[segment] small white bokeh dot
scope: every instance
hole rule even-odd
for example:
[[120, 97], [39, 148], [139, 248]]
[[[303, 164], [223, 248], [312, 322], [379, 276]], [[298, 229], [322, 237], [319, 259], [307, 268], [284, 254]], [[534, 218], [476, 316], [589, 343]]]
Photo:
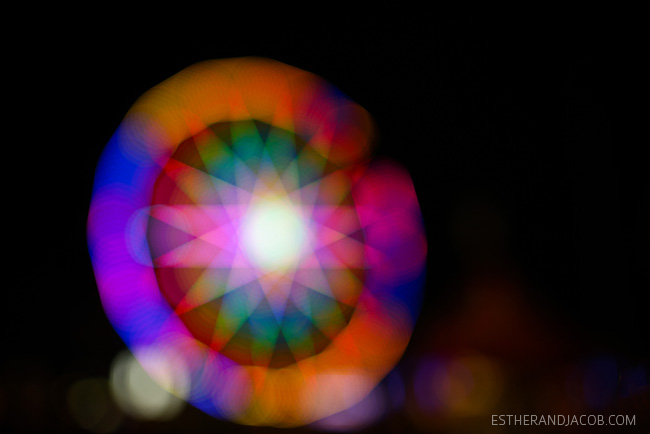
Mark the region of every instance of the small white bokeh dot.
[[[111, 367], [110, 384], [112, 394], [119, 407], [127, 414], [137, 419], [144, 420], [172, 420], [180, 414], [185, 405], [184, 401], [173, 395], [158, 384], [143, 368], [136, 358], [129, 351], [123, 351], [116, 356]], [[158, 360], [161, 364], [165, 362], [162, 358]]]

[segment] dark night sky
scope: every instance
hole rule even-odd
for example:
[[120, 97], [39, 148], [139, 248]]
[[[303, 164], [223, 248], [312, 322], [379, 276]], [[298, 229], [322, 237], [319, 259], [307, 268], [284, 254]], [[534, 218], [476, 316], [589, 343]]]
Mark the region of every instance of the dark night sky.
[[34, 92], [27, 102], [29, 126], [21, 140], [21, 152], [36, 155], [30, 177], [20, 182], [34, 211], [18, 218], [31, 235], [18, 249], [19, 254], [41, 257], [21, 274], [17, 287], [10, 289], [7, 367], [34, 365], [36, 374], [52, 379], [68, 372], [105, 375], [115, 353], [124, 347], [101, 309], [85, 241], [85, 227], [95, 165], [102, 150], [131, 105], [142, 93], [189, 65], [202, 60], [252, 55], [267, 57], [313, 72], [336, 86], [371, 113], [380, 132], [376, 155], [394, 159], [409, 168], [417, 191], [427, 231], [429, 251], [424, 303], [411, 347], [426, 346], [426, 333], [446, 307], [454, 304], [457, 289], [478, 269], [490, 266], [478, 246], [493, 245], [488, 229], [477, 228], [464, 251], [453, 232], [459, 211], [467, 203], [485, 203], [504, 222], [503, 255], [527, 284], [526, 295], [536, 310], [571, 335], [579, 353], [608, 352], [648, 362], [649, 353], [647, 304], [641, 302], [650, 285], [650, 194], [645, 141], [634, 133], [640, 121], [636, 47], [607, 22], [577, 25], [572, 22], [526, 22], [508, 26], [463, 20], [395, 17], [391, 21], [353, 20], [317, 25], [268, 26], [246, 36], [231, 30], [138, 34], [133, 26], [57, 29], [16, 66], [17, 79], [31, 81]]

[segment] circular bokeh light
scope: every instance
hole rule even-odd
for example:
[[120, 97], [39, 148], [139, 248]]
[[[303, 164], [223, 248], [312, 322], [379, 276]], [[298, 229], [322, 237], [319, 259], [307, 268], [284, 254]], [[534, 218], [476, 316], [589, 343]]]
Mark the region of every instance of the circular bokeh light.
[[[364, 398], [401, 357], [412, 331], [423, 277], [426, 244], [418, 202], [409, 174], [395, 163], [371, 161], [369, 151], [373, 134], [370, 116], [329, 84], [311, 74], [267, 59], [245, 58], [200, 63], [181, 72], [149, 91], [133, 106], [107, 146], [98, 165], [88, 223], [88, 238], [93, 266], [104, 308], [111, 322], [150, 376], [174, 394], [173, 384], [183, 384], [181, 397], [209, 414], [245, 424], [291, 426], [309, 423], [349, 408]], [[171, 379], [152, 360], [151, 354], [179, 368]]]

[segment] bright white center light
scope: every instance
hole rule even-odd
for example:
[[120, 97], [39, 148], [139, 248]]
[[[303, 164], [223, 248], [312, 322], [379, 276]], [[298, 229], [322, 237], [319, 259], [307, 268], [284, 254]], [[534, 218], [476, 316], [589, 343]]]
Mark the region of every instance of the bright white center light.
[[264, 199], [252, 205], [243, 223], [242, 230], [242, 239], [244, 248], [247, 254], [258, 267], [268, 271], [282, 271], [296, 264], [300, 258], [307, 241], [307, 227], [297, 208], [288, 202], [277, 199]]

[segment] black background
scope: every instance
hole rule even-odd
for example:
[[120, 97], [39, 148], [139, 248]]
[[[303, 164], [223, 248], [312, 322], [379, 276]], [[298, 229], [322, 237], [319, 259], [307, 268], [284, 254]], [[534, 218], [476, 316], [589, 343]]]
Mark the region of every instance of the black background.
[[[85, 240], [85, 227], [95, 167], [102, 150], [128, 110], [142, 93], [188, 66], [202, 60], [254, 55], [267, 57], [310, 71], [331, 82], [372, 114], [380, 133], [375, 155], [392, 159], [407, 167], [414, 181], [426, 226], [429, 249], [424, 304], [404, 360], [414, 359], [429, 349], [429, 338], [444, 315], [460, 303], [465, 282], [494, 269], [507, 271], [525, 283], [525, 300], [551, 331], [561, 361], [605, 353], [647, 365], [650, 352], [646, 295], [650, 287], [650, 227], [647, 134], [638, 135], [644, 124], [640, 65], [643, 52], [626, 22], [607, 17], [573, 19], [498, 21], [393, 14], [387, 9], [384, 17], [339, 18], [322, 24], [296, 22], [259, 25], [247, 22], [186, 25], [184, 29], [160, 27], [145, 33], [136, 22], [50, 26], [12, 65], [7, 86], [21, 92], [9, 130], [19, 130], [19, 138], [7, 145], [22, 156], [7, 162], [11, 189], [18, 187], [19, 210], [10, 205], [6, 212], [19, 223], [12, 255], [20, 264], [17, 281], [7, 288], [5, 340], [0, 410], [4, 428], [74, 432], [74, 426], [56, 401], [52, 383], [87, 376], [106, 376], [113, 356], [124, 347], [102, 311]], [[188, 407], [181, 420], [197, 432], [257, 430], [220, 422]], [[180, 422], [172, 426], [132, 422], [121, 428], [128, 431], [181, 430]], [[397, 414], [380, 428], [389, 431], [416, 430], [405, 416]], [[483, 221], [484, 210], [498, 221], [497, 227]]]

